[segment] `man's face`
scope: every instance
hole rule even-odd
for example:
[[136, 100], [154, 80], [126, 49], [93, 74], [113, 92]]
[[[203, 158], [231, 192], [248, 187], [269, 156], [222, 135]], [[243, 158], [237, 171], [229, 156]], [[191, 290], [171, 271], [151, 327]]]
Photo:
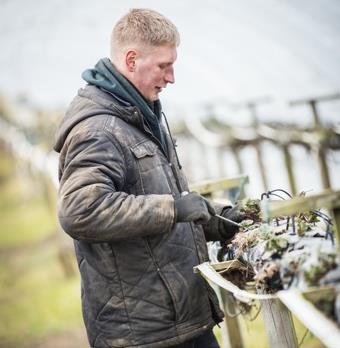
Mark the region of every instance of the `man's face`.
[[149, 101], [154, 101], [158, 99], [158, 94], [166, 87], [168, 83], [173, 83], [175, 82], [173, 65], [177, 57], [177, 53], [176, 46], [170, 45], [164, 45], [149, 48], [145, 51], [138, 54], [135, 63], [135, 70], [132, 77], [132, 82], [142, 95]]

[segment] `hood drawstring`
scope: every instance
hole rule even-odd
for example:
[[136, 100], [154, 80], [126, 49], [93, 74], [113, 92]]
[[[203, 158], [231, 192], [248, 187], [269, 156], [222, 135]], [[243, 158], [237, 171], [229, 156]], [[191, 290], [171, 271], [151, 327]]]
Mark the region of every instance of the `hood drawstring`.
[[168, 132], [169, 132], [169, 134], [173, 147], [177, 161], [179, 169], [181, 170], [182, 168], [182, 166], [179, 160], [179, 158], [176, 150], [176, 146], [173, 139], [170, 129], [165, 113], [162, 110], [162, 114], [165, 120]]

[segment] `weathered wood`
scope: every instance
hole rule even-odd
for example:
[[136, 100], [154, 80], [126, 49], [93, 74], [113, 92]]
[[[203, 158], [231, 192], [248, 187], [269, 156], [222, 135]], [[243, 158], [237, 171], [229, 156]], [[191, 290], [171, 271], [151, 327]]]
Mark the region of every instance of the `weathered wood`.
[[[317, 104], [321, 102], [335, 100], [340, 98], [340, 94], [337, 93], [305, 99], [301, 100], [297, 100], [290, 103], [291, 106], [305, 104], [309, 105], [311, 109], [313, 117], [314, 125], [315, 130], [318, 131], [322, 129], [322, 125], [318, 109]], [[327, 189], [331, 187], [329, 172], [326, 160], [326, 150], [323, 146], [320, 139], [316, 144], [316, 149], [318, 162], [320, 170], [321, 177], [323, 188]]]
[[290, 102], [290, 105], [293, 106], [304, 105], [306, 104], [310, 106], [312, 110], [312, 113], [315, 127], [319, 127], [321, 124], [320, 117], [317, 108], [317, 103], [328, 101], [330, 101], [340, 99], [340, 93], [333, 93], [327, 95], [319, 96], [311, 98], [307, 98], [295, 100]]
[[325, 208], [331, 210], [335, 208], [340, 207], [340, 191], [326, 190], [318, 194], [302, 197], [296, 197], [292, 199], [288, 200], [280, 201], [276, 201], [262, 200], [262, 209], [264, 216], [265, 220], [285, 215], [289, 216], [295, 214], [309, 211], [315, 209]]
[[338, 327], [312, 304], [308, 301], [296, 290], [289, 290], [287, 291], [281, 291], [277, 294], [279, 298], [305, 326], [329, 348], [338, 348], [340, 340], [340, 331]]
[[191, 191], [195, 191], [203, 195], [218, 191], [225, 190], [233, 188], [238, 188], [238, 187], [242, 188], [245, 184], [249, 182], [249, 180], [248, 176], [244, 175], [239, 175], [241, 176], [237, 176], [230, 178], [225, 178], [210, 180], [203, 181], [190, 185], [190, 189]]
[[263, 187], [264, 191], [267, 191], [268, 189], [268, 181], [267, 177], [266, 170], [263, 159], [262, 152], [261, 144], [255, 144], [254, 147], [255, 147], [257, 162], [259, 170], [261, 177]]
[[223, 310], [225, 314], [224, 322], [226, 326], [226, 332], [227, 334], [225, 338], [224, 347], [222, 348], [228, 348], [226, 347], [235, 348], [243, 348], [244, 346], [237, 314], [237, 308], [235, 305], [235, 300], [232, 294], [224, 289], [220, 289], [221, 298], [223, 306]]
[[289, 145], [294, 144], [301, 145], [307, 148], [311, 149], [312, 147], [319, 146], [320, 143], [327, 144], [327, 147], [334, 148], [340, 148], [337, 145], [338, 134], [333, 127], [326, 127], [310, 129], [300, 128], [296, 125], [290, 125], [290, 127], [280, 126], [276, 125], [262, 124], [258, 128], [257, 133], [263, 140], [267, 140], [279, 146], [284, 145]]
[[320, 144], [317, 148], [317, 158], [321, 177], [322, 185], [324, 189], [328, 189], [331, 188], [331, 184], [330, 179], [328, 166], [326, 161], [327, 155], [327, 150], [321, 145]]
[[316, 102], [321, 102], [330, 101], [338, 99], [340, 99], [340, 93], [336, 92], [335, 93], [331, 93], [326, 95], [319, 96], [315, 96], [310, 98], [303, 98], [290, 101], [289, 105], [290, 104], [292, 106], [298, 105], [302, 105], [307, 103]]
[[294, 176], [292, 160], [289, 150], [289, 148], [288, 144], [284, 144], [282, 147], [282, 148], [284, 155], [284, 159], [287, 172], [290, 189], [290, 192], [295, 196], [297, 192], [295, 179]]
[[298, 343], [292, 318], [290, 311], [277, 299], [270, 300], [264, 300], [260, 301], [261, 305], [262, 314], [269, 343], [270, 348], [294, 348], [298, 347]]
[[244, 173], [244, 168], [243, 164], [241, 160], [240, 152], [240, 148], [236, 146], [232, 148], [232, 153], [234, 157], [237, 166], [238, 172], [239, 173]]
[[202, 144], [211, 147], [222, 147], [228, 145], [229, 141], [224, 134], [220, 134], [211, 131], [204, 126], [199, 118], [195, 117], [193, 118], [189, 118], [185, 119], [185, 124], [188, 131], [195, 138]]
[[237, 316], [231, 316], [227, 313], [235, 313], [235, 306], [234, 299], [230, 293], [224, 291], [220, 287], [213, 283], [209, 282], [211, 286], [214, 290], [218, 298], [221, 308], [225, 314], [224, 320], [219, 324], [221, 335], [222, 342], [221, 343], [221, 348], [243, 348], [243, 344], [241, 332]]
[[305, 197], [296, 197], [290, 200], [282, 201], [275, 201], [263, 200], [261, 208], [262, 210], [264, 219], [267, 220], [284, 215], [288, 216], [309, 211], [316, 209], [325, 208], [332, 212], [334, 224], [338, 246], [338, 252], [340, 255], [340, 191], [326, 190], [316, 195], [313, 195]]
[[340, 206], [335, 206], [332, 210], [333, 219], [334, 223], [336, 236], [338, 245], [338, 254], [340, 257]]
[[[290, 294], [294, 291], [293, 290], [279, 291], [277, 295], [260, 293], [256, 294], [243, 290], [221, 276], [217, 271], [221, 271], [224, 268], [238, 267], [239, 263], [232, 261], [224, 261], [226, 262], [213, 264], [205, 263], [194, 268], [195, 272], [200, 272], [203, 277], [220, 288], [220, 294], [229, 292], [230, 295], [245, 303], [249, 303], [249, 300], [256, 299], [261, 301], [262, 312], [270, 347], [275, 348], [284, 348], [297, 347], [297, 340], [290, 309], [306, 327], [329, 347], [336, 348], [336, 345], [329, 345], [332, 340], [326, 341], [321, 337], [326, 330], [328, 336], [337, 338], [339, 334], [339, 329], [310, 303], [305, 300], [301, 305], [301, 300], [295, 301]], [[224, 334], [228, 339], [229, 347], [241, 347], [236, 344], [243, 344], [238, 337], [242, 335], [238, 332], [238, 323], [228, 319], [225, 324], [229, 332]], [[334, 288], [330, 286], [321, 288], [308, 290], [303, 295], [312, 301], [316, 301], [327, 296], [334, 296]], [[234, 313], [233, 304], [227, 296], [220, 296], [222, 305]], [[318, 329], [316, 333], [314, 325], [326, 319], [325, 327]], [[313, 308], [306, 317], [305, 315], [300, 316], [298, 313], [304, 311], [306, 306], [309, 308]], [[229, 339], [233, 335], [238, 339], [233, 342]], [[305, 323], [310, 315], [311, 324]], [[315, 311], [319, 314], [315, 317]]]
[[220, 147], [216, 149], [215, 150], [217, 158], [218, 168], [218, 177], [226, 177], [228, 174], [226, 168], [227, 170], [227, 167], [224, 158], [225, 151], [224, 147]]
[[235, 260], [224, 261], [217, 263], [213, 263], [209, 265], [213, 268], [213, 269], [217, 271], [226, 270], [232, 270], [239, 269], [245, 266], [244, 264], [237, 259], [233, 259]]
[[[267, 174], [263, 159], [262, 152], [262, 144], [258, 142], [257, 141], [254, 145], [256, 153], [257, 160], [258, 166], [262, 181], [262, 184], [265, 192], [268, 190], [268, 181]], [[257, 133], [258, 133], [259, 124], [257, 112], [257, 108], [258, 104], [263, 102], [264, 101], [252, 101], [247, 103], [247, 106], [251, 114], [253, 121], [253, 126]], [[267, 99], [265, 102], [268, 102]]]
[[305, 290], [302, 294], [304, 298], [313, 303], [315, 303], [320, 300], [327, 298], [328, 299], [334, 298], [336, 294], [335, 287], [333, 286], [323, 286], [325, 287], [316, 288]]
[[275, 295], [267, 294], [258, 294], [254, 293], [241, 289], [237, 286], [228, 280], [224, 278], [218, 273], [216, 271], [210, 263], [206, 262], [194, 267], [194, 272], [198, 272], [206, 279], [211, 282], [228, 291], [233, 294], [236, 298], [242, 302], [249, 303], [249, 301], [254, 299], [257, 300], [262, 300], [275, 299], [276, 297]]
[[315, 127], [319, 127], [321, 126], [321, 122], [317, 108], [316, 103], [318, 102], [315, 100], [310, 100], [309, 103], [311, 107], [313, 116], [314, 125]]
[[[51, 214], [55, 217], [57, 197], [57, 188], [48, 166], [48, 153], [44, 151], [38, 146], [31, 144], [23, 132], [14, 125], [7, 121], [0, 119], [0, 135], [10, 146], [12, 150], [16, 154], [16, 158], [20, 158], [31, 170], [31, 175], [38, 179], [44, 191], [45, 198]], [[58, 248], [58, 258], [62, 268], [66, 277], [73, 277], [76, 273], [76, 266], [73, 246], [69, 237], [60, 230], [57, 231], [59, 243]]]

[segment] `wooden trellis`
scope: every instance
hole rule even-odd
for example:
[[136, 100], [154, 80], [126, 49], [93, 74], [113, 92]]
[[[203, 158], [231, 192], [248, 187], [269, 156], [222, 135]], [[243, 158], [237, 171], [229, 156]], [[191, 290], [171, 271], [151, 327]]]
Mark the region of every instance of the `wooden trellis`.
[[[265, 142], [269, 142], [275, 145], [282, 153], [290, 191], [294, 196], [298, 193], [294, 171], [294, 165], [291, 150], [292, 145], [297, 145], [310, 150], [315, 156], [315, 166], [319, 169], [320, 177], [323, 189], [327, 189], [332, 187], [331, 177], [329, 171], [329, 165], [326, 160], [326, 154], [331, 150], [340, 150], [340, 135], [338, 127], [326, 126], [322, 124], [320, 115], [317, 106], [322, 103], [340, 99], [340, 93], [336, 93], [326, 96], [321, 96], [303, 100], [298, 100], [290, 102], [290, 106], [296, 106], [304, 104], [310, 106], [313, 123], [312, 127], [302, 127], [295, 124], [284, 124], [276, 122], [269, 122], [265, 123], [259, 122], [258, 104], [269, 102], [268, 98], [264, 98], [257, 100], [248, 101], [236, 108], [246, 108], [249, 112], [253, 121], [251, 125], [245, 127], [231, 126], [215, 118], [211, 110], [209, 112], [209, 118], [203, 122], [196, 118], [185, 120], [185, 122], [174, 128], [174, 133], [179, 136], [191, 138], [203, 146], [214, 148], [220, 158], [222, 159], [223, 152], [228, 150], [235, 160], [239, 173], [244, 173], [243, 164], [240, 155], [240, 150], [245, 147], [251, 147], [255, 152], [255, 158], [262, 182], [263, 190], [268, 190], [268, 173], [265, 167], [265, 159], [262, 152], [262, 146]], [[223, 160], [219, 161], [223, 169]], [[226, 176], [223, 172], [219, 175]]]
[[[0, 109], [0, 138], [15, 157], [23, 162], [31, 176], [37, 180], [43, 189], [44, 197], [51, 213], [54, 216], [56, 212], [57, 192], [57, 180], [56, 176], [57, 168], [57, 163], [55, 154], [46, 152], [43, 148], [31, 144], [25, 135], [16, 125], [9, 122], [11, 118], [6, 112], [2, 115]], [[58, 250], [57, 255], [64, 273], [66, 277], [73, 277], [76, 273], [76, 264], [73, 247], [72, 240], [65, 235], [59, 226], [56, 231], [58, 244]]]
[[[284, 290], [280, 291], [275, 294], [259, 294], [243, 290], [222, 276], [219, 272], [231, 267], [240, 267], [236, 260], [212, 264], [205, 263], [195, 267], [194, 271], [199, 273], [217, 288], [221, 302], [222, 308], [232, 308], [235, 298], [242, 302], [248, 302], [252, 300], [258, 300], [261, 305], [269, 344], [271, 348], [298, 347], [296, 335], [291, 313], [295, 315], [306, 327], [328, 347], [335, 348], [339, 346], [340, 338], [340, 331], [337, 325], [329, 319], [313, 305], [316, 300], [325, 296], [335, 295], [335, 290], [333, 286], [329, 286], [310, 290], [302, 293], [296, 289]], [[284, 215], [293, 215], [313, 209], [327, 208], [333, 216], [339, 255], [340, 225], [340, 191], [332, 191], [328, 190], [317, 195], [306, 197], [299, 197], [286, 201], [263, 201], [262, 212], [265, 218], [269, 219]], [[242, 337], [237, 319], [226, 315], [223, 338], [223, 347], [239, 348], [243, 347]], [[213, 194], [213, 188], [223, 189], [230, 186], [232, 180], [219, 180], [217, 185], [210, 181], [209, 186], [212, 190], [208, 192], [206, 182], [201, 188], [206, 195]], [[195, 185], [196, 189], [200, 191], [199, 185]]]

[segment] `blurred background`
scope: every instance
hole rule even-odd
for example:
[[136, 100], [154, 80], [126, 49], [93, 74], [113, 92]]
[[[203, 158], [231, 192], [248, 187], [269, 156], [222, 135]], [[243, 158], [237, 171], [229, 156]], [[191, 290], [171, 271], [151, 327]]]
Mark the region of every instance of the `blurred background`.
[[[84, 85], [80, 75], [85, 68], [93, 67], [100, 58], [108, 56], [110, 33], [115, 22], [132, 7], [149, 7], [166, 15], [176, 24], [181, 34], [181, 41], [175, 66], [176, 82], [161, 94], [162, 104], [178, 144], [179, 155], [190, 182], [223, 177], [248, 176], [249, 182], [245, 187], [246, 195], [256, 198], [266, 190], [280, 188], [297, 195], [302, 191], [316, 193], [328, 188], [340, 189], [340, 2], [336, 0], [266, 0], [210, 1], [196, 0], [178, 1], [48, 0], [0, 0], [0, 70], [0, 347], [88, 347], [81, 317], [79, 279], [73, 256], [72, 242], [60, 229], [56, 220], [57, 154], [52, 151], [54, 132], [61, 117], [78, 89]], [[266, 346], [265, 337], [259, 333], [261, 323], [243, 321], [247, 347]], [[322, 347], [315, 339], [307, 336], [302, 347]]]

